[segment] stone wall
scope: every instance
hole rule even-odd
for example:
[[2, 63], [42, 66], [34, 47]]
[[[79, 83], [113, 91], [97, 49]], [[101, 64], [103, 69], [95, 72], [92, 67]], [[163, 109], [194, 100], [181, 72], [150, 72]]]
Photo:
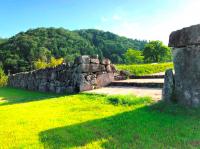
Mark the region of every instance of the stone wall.
[[12, 87], [22, 88], [24, 89], [40, 91], [44, 92], [67, 93], [81, 92], [82, 91], [90, 90], [102, 87], [107, 85], [113, 81], [114, 77], [114, 72], [116, 71], [114, 65], [112, 65], [109, 59], [104, 59], [101, 61], [96, 57], [92, 57], [85, 55], [86, 56], [81, 56], [76, 58], [73, 64], [69, 63], [70, 64], [64, 64], [54, 68], [49, 68], [37, 70], [10, 75], [8, 81], [8, 85]]
[[[171, 78], [166, 78], [165, 85], [164, 83], [165, 88], [163, 91], [164, 95], [165, 93], [164, 100], [175, 100], [179, 103], [189, 106], [196, 107], [200, 105], [200, 51], [200, 25], [196, 25], [173, 32], [170, 36], [169, 42], [169, 46], [174, 48], [173, 49], [173, 58], [175, 71], [175, 75], [169, 75], [165, 77], [169, 77]], [[169, 91], [169, 85], [170, 86], [175, 89], [173, 89], [173, 96], [174, 98], [169, 99], [170, 95], [168, 94], [172, 94], [172, 91]], [[172, 85], [172, 81], [168, 81], [170, 80], [174, 80], [174, 85]], [[166, 90], [166, 89], [168, 85], [168, 90]]]

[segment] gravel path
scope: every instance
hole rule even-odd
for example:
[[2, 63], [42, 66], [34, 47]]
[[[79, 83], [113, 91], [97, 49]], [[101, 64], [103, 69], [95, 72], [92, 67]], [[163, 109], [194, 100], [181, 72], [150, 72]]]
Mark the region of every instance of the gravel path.
[[[119, 94], [123, 95], [128, 94], [133, 94], [137, 96], [147, 96], [152, 97], [153, 100], [157, 101], [161, 100], [162, 96], [162, 89], [160, 88], [151, 88], [139, 87], [135, 87], [117, 86], [111, 86], [107, 87], [104, 87], [99, 89], [88, 91], [85, 92], [88, 93], [93, 93], [100, 94], [115, 95]], [[127, 82], [144, 83], [164, 83], [164, 79], [127, 79], [129, 80], [125, 80], [115, 81], [118, 82]], [[164, 75], [164, 72], [159, 73], [153, 74], [154, 75]]]
[[115, 82], [129, 82], [142, 83], [164, 83], [164, 79], [130, 79], [126, 80], [114, 81]]
[[[148, 74], [151, 75], [165, 75], [165, 72], [158, 72], [160, 73]], [[148, 76], [148, 75], [147, 74], [147, 76]]]
[[108, 86], [110, 87], [106, 87], [94, 90], [88, 91], [85, 92], [88, 93], [93, 93], [100, 94], [115, 95], [119, 94], [123, 95], [128, 94], [133, 94], [137, 96], [148, 96], [153, 98], [153, 100], [157, 101], [161, 100], [162, 90], [162, 89], [147, 88], [137, 87], [122, 87]]

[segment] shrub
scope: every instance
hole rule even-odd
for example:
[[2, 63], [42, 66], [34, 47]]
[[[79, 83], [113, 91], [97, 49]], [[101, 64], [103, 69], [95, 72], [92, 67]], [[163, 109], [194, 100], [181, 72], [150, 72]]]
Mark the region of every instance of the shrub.
[[2, 68], [0, 68], [0, 87], [2, 87], [6, 85], [7, 85], [8, 78], [5, 74]]
[[108, 102], [114, 105], [126, 105], [128, 106], [140, 104], [151, 103], [152, 101], [150, 97], [139, 97], [132, 95], [111, 95], [113, 96], [108, 96], [107, 98]]
[[62, 64], [64, 60], [62, 59], [64, 58], [55, 59], [57, 58], [51, 57], [50, 62], [48, 63], [40, 59], [38, 59], [38, 60], [34, 62], [34, 68], [37, 69], [41, 69], [55, 67]]
[[63, 58], [59, 58], [57, 59], [53, 57], [51, 57], [50, 62], [49, 64], [48, 62], [48, 67], [55, 67], [62, 64], [64, 60]]
[[47, 67], [49, 65], [47, 63], [39, 59], [40, 60], [35, 61], [34, 64], [34, 68], [37, 69], [43, 69]]

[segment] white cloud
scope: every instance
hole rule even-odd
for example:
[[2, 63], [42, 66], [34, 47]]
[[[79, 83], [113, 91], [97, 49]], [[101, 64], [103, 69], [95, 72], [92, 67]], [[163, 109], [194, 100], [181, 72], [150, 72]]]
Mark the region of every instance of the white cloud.
[[108, 19], [106, 17], [102, 16], [101, 18], [101, 22], [103, 22], [103, 23], [108, 21]]
[[198, 0], [183, 0], [183, 5], [181, 6], [177, 6], [177, 9], [173, 10], [161, 10], [160, 12], [153, 16], [146, 16], [146, 18], [140, 19], [137, 18], [138, 21], [131, 21], [135, 18], [120, 17], [120, 15], [113, 15], [113, 17], [108, 19], [108, 18], [104, 19], [104, 23], [105, 24], [101, 25], [101, 29], [106, 30], [108, 30], [117, 34], [131, 38], [143, 39], [150, 40], [160, 40], [164, 42], [166, 44], [168, 44], [168, 39], [171, 32], [182, 28], [185, 27], [200, 23], [200, 1]]
[[117, 15], [113, 15], [112, 19], [116, 21], [118, 21], [122, 19], [121, 16]]

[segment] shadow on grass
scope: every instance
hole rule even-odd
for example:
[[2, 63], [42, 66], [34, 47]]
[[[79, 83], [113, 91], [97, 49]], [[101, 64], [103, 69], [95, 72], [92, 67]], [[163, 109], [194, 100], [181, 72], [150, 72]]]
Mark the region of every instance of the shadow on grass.
[[186, 109], [177, 105], [167, 105], [161, 102], [150, 106], [145, 106], [129, 112], [124, 112], [124, 113], [101, 119], [94, 120], [74, 125], [56, 128], [44, 131], [39, 134], [41, 142], [43, 143], [45, 148], [61, 148], [82, 147], [88, 144], [92, 144], [96, 141], [105, 140], [99, 144], [104, 148], [119, 148], [123, 149], [134, 148], [162, 148], [171, 147], [173, 148], [196, 147], [200, 145], [200, 135], [198, 130], [200, 130], [199, 121], [200, 120], [199, 109]]
[[3, 101], [2, 103], [0, 102], [0, 106], [9, 105], [19, 103], [23, 103], [27, 102], [43, 100], [53, 98], [64, 96], [70, 96], [68, 95], [60, 94], [50, 93], [46, 93], [34, 91], [29, 91], [29, 90], [13, 88], [7, 87], [2, 87], [4, 88], [0, 88], [0, 101]]

